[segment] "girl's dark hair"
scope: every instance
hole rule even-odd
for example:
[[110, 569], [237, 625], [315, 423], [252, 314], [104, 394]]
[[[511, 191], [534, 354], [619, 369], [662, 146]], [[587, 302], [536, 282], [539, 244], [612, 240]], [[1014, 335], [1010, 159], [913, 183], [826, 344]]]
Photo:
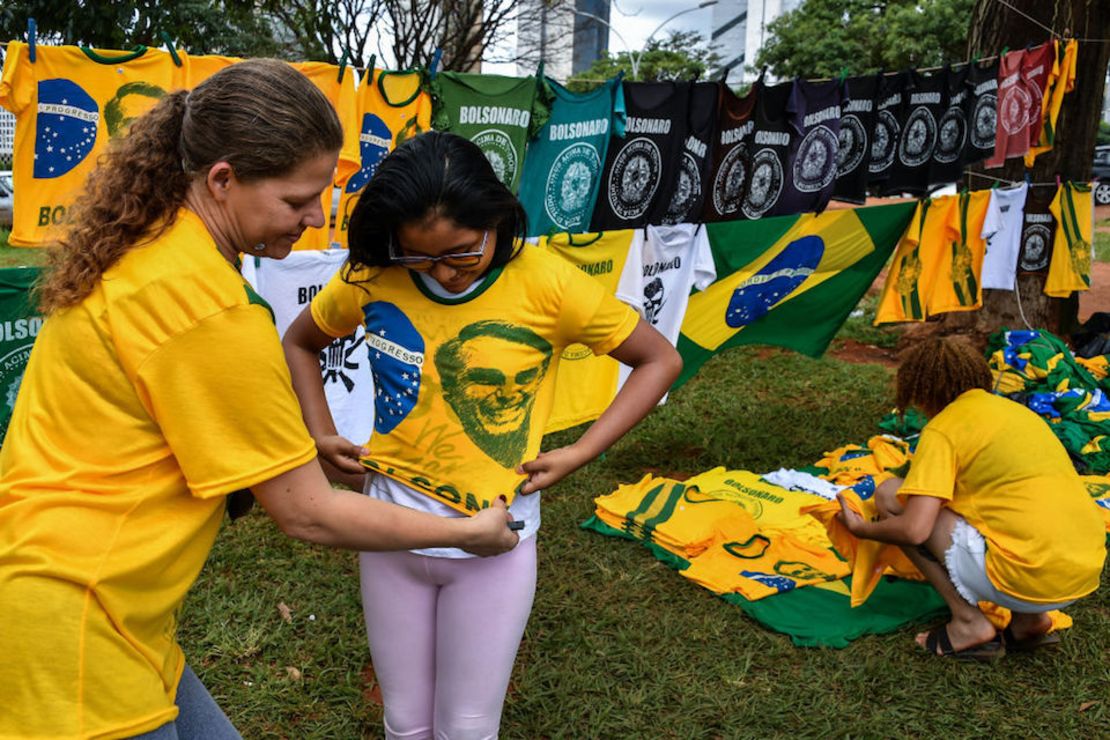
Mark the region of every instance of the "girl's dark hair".
[[937, 414], [964, 392], [976, 388], [990, 391], [993, 385], [991, 371], [985, 358], [967, 342], [953, 337], [929, 338], [912, 347], [904, 355], [896, 377], [896, 405], [904, 413], [911, 405], [928, 414]]
[[526, 236], [527, 226], [526, 215], [519, 201], [498, 178], [482, 150], [468, 139], [451, 133], [430, 131], [404, 142], [383, 160], [363, 191], [352, 213], [349, 228], [349, 258], [344, 274], [344, 280], [360, 267], [390, 266], [389, 245], [401, 225], [435, 217], [447, 218], [462, 227], [478, 230], [496, 229], [496, 245], [490, 269], [502, 266], [514, 257]]
[[39, 305], [47, 313], [76, 304], [92, 291], [103, 274], [140, 240], [156, 238], [171, 225], [193, 179], [205, 176], [215, 162], [229, 161], [238, 180], [247, 181], [283, 176], [321, 153], [339, 151], [343, 140], [342, 128], [333, 107], [321, 91], [292, 66], [276, 60], [258, 59], [237, 63], [218, 72], [189, 93], [182, 89], [166, 95], [147, 113], [135, 121], [124, 136], [113, 139], [106, 154], [88, 177], [84, 192], [70, 210], [69, 227], [49, 256], [49, 267], [37, 286]]

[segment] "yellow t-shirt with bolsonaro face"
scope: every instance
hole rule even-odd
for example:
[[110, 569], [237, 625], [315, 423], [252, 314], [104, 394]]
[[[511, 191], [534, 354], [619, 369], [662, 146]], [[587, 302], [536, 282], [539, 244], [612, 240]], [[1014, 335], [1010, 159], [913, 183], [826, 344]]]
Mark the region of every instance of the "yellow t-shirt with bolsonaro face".
[[526, 478], [515, 471], [519, 464], [536, 457], [552, 402], [560, 355], [569, 344], [579, 341], [597, 354], [606, 354], [626, 339], [636, 326], [638, 315], [607, 292], [602, 285], [561, 258], [533, 247], [524, 247], [506, 266], [489, 271], [472, 291], [458, 298], [442, 298], [432, 293], [414, 273], [400, 267], [362, 269], [344, 281], [345, 268], [312, 300], [312, 316], [319, 329], [334, 337], [345, 336], [363, 323], [375, 387], [375, 423], [364, 464], [464, 513], [475, 513], [503, 494], [509, 502]]
[[174, 696], [186, 660], [175, 638], [178, 609], [206, 559], [217, 532], [228, 493], [255, 485], [315, 459], [316, 449], [304, 425], [270, 311], [219, 252], [199, 217], [183, 209], [167, 233], [128, 252], [106, 272], [87, 299], [48, 317], [32, 351], [0, 459], [0, 663], [0, 682], [6, 691], [0, 718], [0, 737], [123, 737], [151, 731], [177, 716]]
[[1106, 553], [1102, 520], [1064, 449], [1043, 420], [1023, 405], [976, 388], [963, 393], [924, 426], [911, 469], [899, 493], [937, 497], [981, 532], [987, 543], [986, 570], [991, 581], [1001, 592], [1032, 603], [1061, 603], [1082, 597], [1097, 589]]

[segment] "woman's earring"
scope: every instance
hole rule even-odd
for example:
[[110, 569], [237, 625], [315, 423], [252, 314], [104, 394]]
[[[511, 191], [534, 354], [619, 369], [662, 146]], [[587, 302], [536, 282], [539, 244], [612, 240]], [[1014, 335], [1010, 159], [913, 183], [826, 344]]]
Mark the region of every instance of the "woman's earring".
[[266, 248], [266, 244], [264, 243], [259, 243], [254, 246], [253, 249], [256, 252], [263, 252]]

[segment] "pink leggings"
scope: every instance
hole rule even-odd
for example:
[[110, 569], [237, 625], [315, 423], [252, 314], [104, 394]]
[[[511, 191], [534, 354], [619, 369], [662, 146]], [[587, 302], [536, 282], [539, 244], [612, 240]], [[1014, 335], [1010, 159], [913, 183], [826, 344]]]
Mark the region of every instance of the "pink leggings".
[[373, 665], [383, 695], [386, 738], [463, 740], [497, 737], [501, 713], [515, 657], [532, 606], [536, 579], [536, 537], [529, 537], [507, 554], [491, 558], [448, 559], [418, 555], [408, 552], [360, 552], [360, 577], [363, 608]]

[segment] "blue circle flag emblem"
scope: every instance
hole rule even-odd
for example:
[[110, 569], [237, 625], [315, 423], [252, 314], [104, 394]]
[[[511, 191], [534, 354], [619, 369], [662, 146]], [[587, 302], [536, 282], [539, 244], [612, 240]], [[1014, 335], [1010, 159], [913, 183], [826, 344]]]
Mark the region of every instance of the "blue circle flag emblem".
[[423, 338], [405, 314], [394, 304], [378, 300], [364, 306], [366, 344], [374, 383], [375, 403], [374, 431], [387, 435], [404, 420], [416, 405], [420, 389], [425, 348]]
[[730, 328], [739, 328], [747, 326], [769, 313], [773, 307], [790, 294], [814, 272], [824, 253], [825, 243], [819, 236], [809, 235], [793, 241], [758, 272], [745, 280], [734, 290], [726, 310], [725, 321]]
[[388, 154], [392, 140], [392, 135], [388, 127], [380, 117], [372, 114], [364, 114], [360, 136], [360, 153], [361, 169], [349, 179], [345, 187], [345, 192], [349, 193], [356, 192], [362, 189], [373, 175], [377, 167], [384, 158]]
[[33, 176], [38, 179], [49, 179], [63, 176], [75, 168], [91, 153], [96, 141], [100, 115], [98, 106], [94, 99], [72, 81], [60, 78], [40, 81], [38, 85], [38, 106], [37, 110]]

